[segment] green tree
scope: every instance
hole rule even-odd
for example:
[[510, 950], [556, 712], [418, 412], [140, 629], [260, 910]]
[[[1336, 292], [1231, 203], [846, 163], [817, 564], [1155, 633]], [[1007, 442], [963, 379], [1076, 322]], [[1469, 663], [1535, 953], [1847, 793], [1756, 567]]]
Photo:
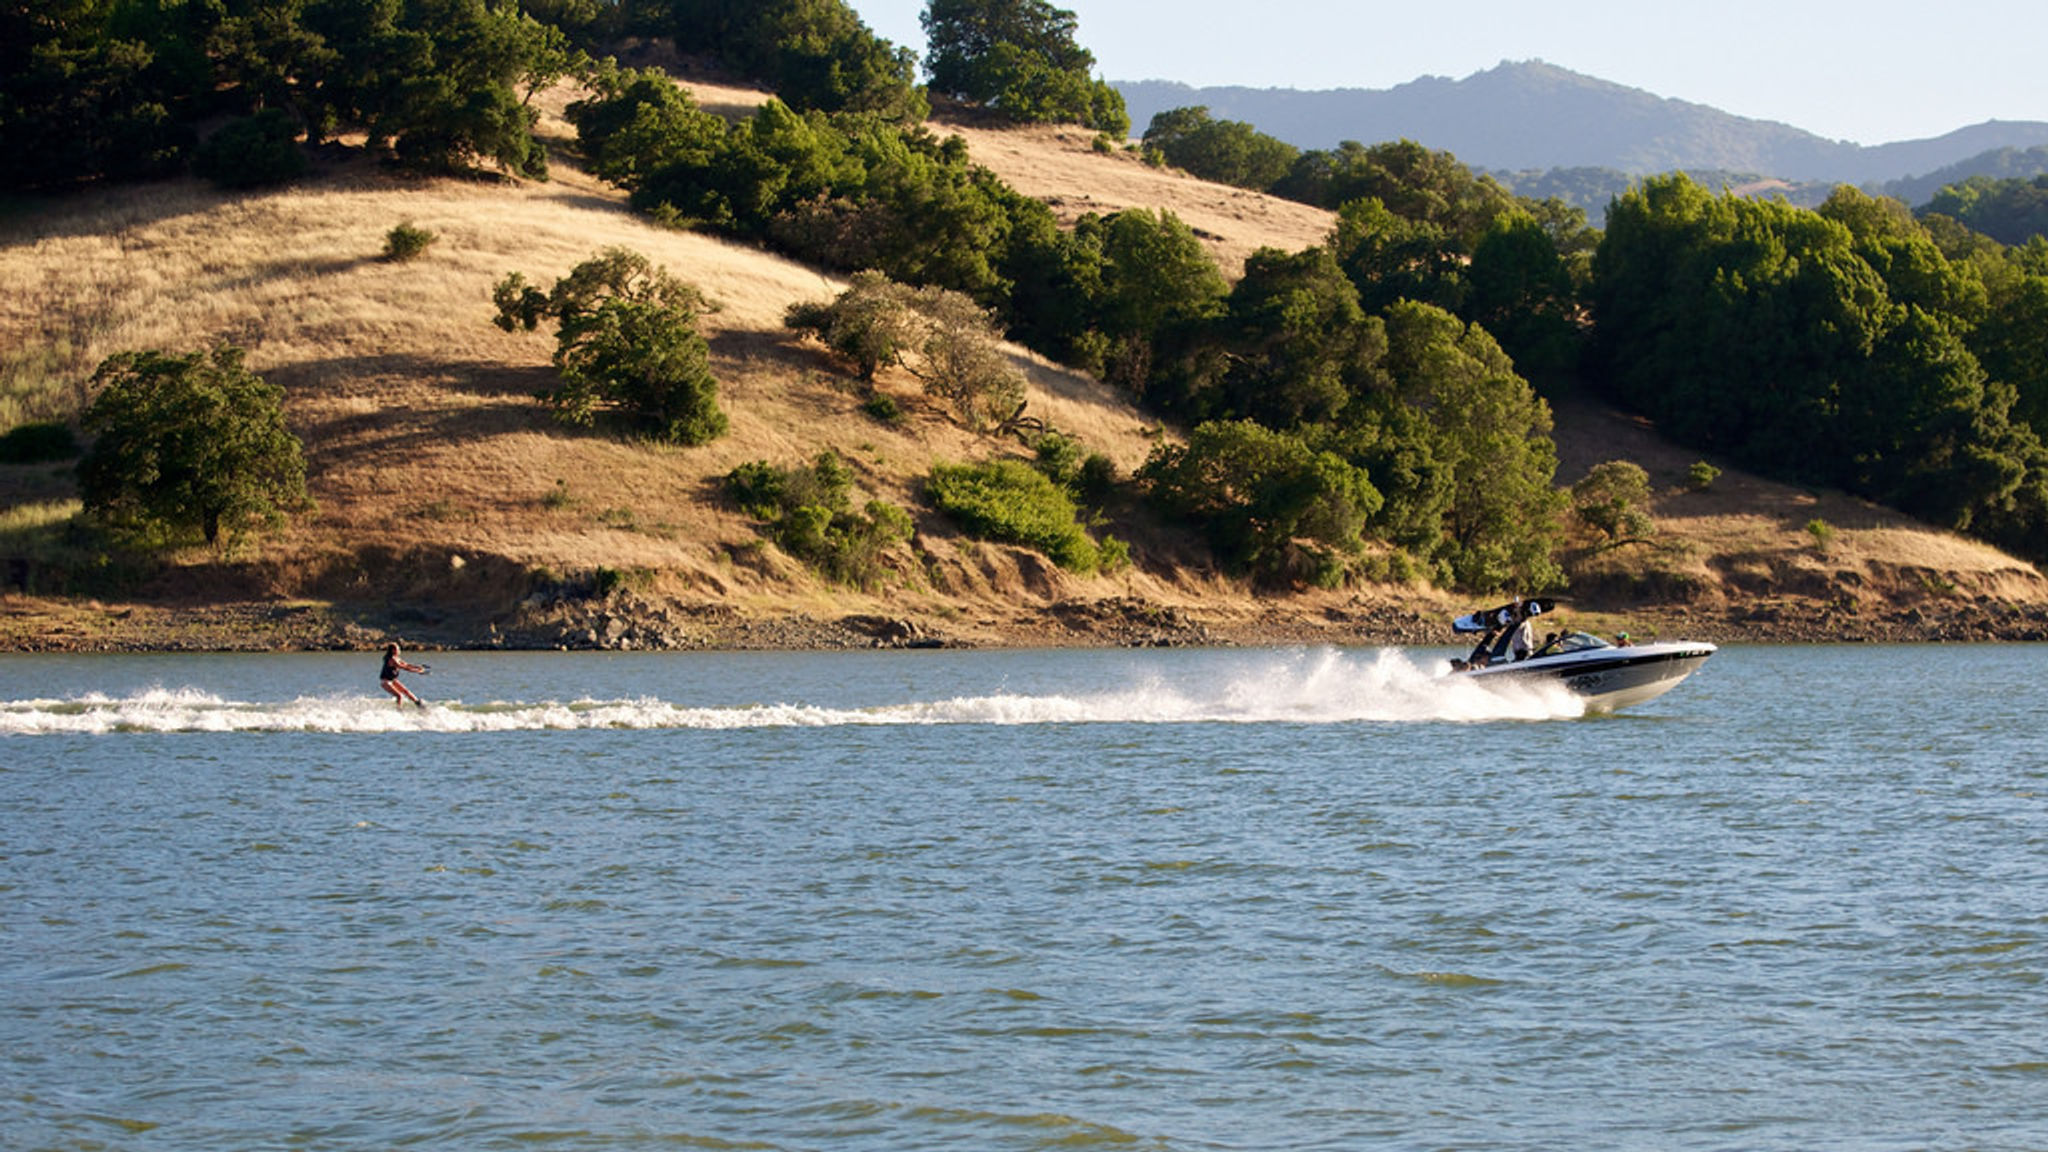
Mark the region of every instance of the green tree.
[[1085, 216], [1077, 223], [1065, 259], [1065, 277], [1083, 311], [1085, 332], [1074, 341], [1084, 348], [1079, 358], [1112, 383], [1143, 394], [1153, 373], [1153, 348], [1163, 335], [1178, 329], [1202, 327], [1222, 314], [1229, 288], [1218, 268], [1190, 227], [1166, 210], [1128, 209], [1107, 217]]
[[1376, 199], [1398, 217], [1433, 226], [1468, 252], [1501, 213], [1515, 209], [1515, 197], [1493, 179], [1476, 175], [1450, 152], [1431, 150], [1409, 139], [1366, 146], [1347, 140], [1337, 150], [1304, 152], [1272, 191], [1294, 200], [1335, 209], [1360, 199]]
[[372, 151], [388, 151], [410, 164], [435, 169], [461, 168], [483, 158], [521, 175], [540, 177], [546, 173], [545, 152], [531, 133], [538, 114], [526, 101], [540, 81], [566, 68], [559, 39], [514, 7], [477, 0], [308, 0], [302, 23], [322, 47], [307, 57], [306, 72], [295, 85], [306, 121], [316, 129], [358, 126], [366, 132]]
[[724, 119], [700, 109], [689, 92], [659, 70], [620, 70], [609, 65], [598, 68], [586, 86], [593, 94], [568, 106], [567, 117], [577, 130], [580, 149], [594, 174], [631, 192], [638, 192], [649, 174], [676, 165], [693, 171], [707, 168], [726, 146], [728, 130]]
[[716, 402], [716, 382], [710, 371], [708, 345], [696, 327], [697, 317], [712, 307], [700, 292], [631, 250], [612, 248], [576, 267], [544, 294], [515, 272], [494, 286], [499, 328], [534, 330], [543, 318], [559, 322], [555, 361], [561, 383], [540, 395], [565, 423], [590, 425], [601, 410], [618, 411], [638, 432], [657, 440], [693, 446], [723, 435], [728, 421]]
[[1254, 253], [1228, 299], [1226, 316], [1216, 325], [1223, 333], [1225, 355], [1209, 361], [1223, 369], [1215, 388], [1220, 402], [1218, 414], [1255, 419], [1267, 427], [1286, 430], [1336, 419], [1355, 395], [1385, 387], [1379, 366], [1386, 350], [1385, 325], [1364, 313], [1356, 290], [1327, 248], [1314, 247], [1292, 255], [1268, 248]]
[[881, 368], [899, 365], [917, 347], [923, 332], [916, 308], [916, 289], [893, 282], [880, 272], [870, 270], [855, 274], [849, 287], [828, 305], [796, 304], [788, 309], [785, 322], [789, 328], [813, 332], [835, 353], [853, 365], [863, 381], [872, 382]]
[[1425, 443], [1431, 470], [1447, 487], [1448, 500], [1430, 537], [1400, 541], [1417, 554], [1447, 567], [1455, 584], [1478, 592], [1514, 588], [1538, 590], [1559, 586], [1563, 578], [1552, 557], [1561, 533], [1562, 495], [1554, 487], [1556, 456], [1549, 408], [1518, 374], [1496, 342], [1481, 328], [1428, 305], [1404, 301], [1386, 314], [1388, 353], [1385, 364], [1405, 413], [1397, 425]]
[[1552, 381], [1576, 378], [1584, 335], [1578, 321], [1579, 293], [1553, 234], [1532, 215], [1516, 212], [1499, 216], [1473, 250], [1468, 272], [1470, 290], [1461, 315], [1482, 325], [1508, 352], [1523, 375]]
[[1293, 145], [1259, 132], [1249, 123], [1214, 119], [1206, 107], [1197, 106], [1163, 111], [1156, 114], [1142, 137], [1145, 145], [1173, 165], [1203, 179], [1263, 191], [1283, 179], [1300, 154]]
[[1138, 475], [1161, 511], [1196, 526], [1225, 564], [1265, 582], [1335, 584], [1343, 578], [1349, 558], [1362, 548], [1361, 532], [1383, 501], [1367, 473], [1334, 453], [1315, 449], [1297, 435], [1274, 431], [1249, 420], [1205, 422], [1194, 429], [1185, 445], [1166, 444], [1156, 448]]
[[910, 124], [924, 120], [930, 108], [914, 85], [915, 54], [876, 37], [843, 0], [672, 0], [660, 27], [674, 37], [678, 50], [716, 55], [729, 67], [770, 86], [784, 102], [797, 109], [861, 113]]
[[1018, 121], [1078, 123], [1120, 136], [1129, 131], [1129, 119], [1120, 94], [1104, 82], [1090, 78], [1094, 56], [1075, 41], [1076, 15], [1042, 0], [930, 0], [921, 19], [929, 43], [925, 66], [932, 92], [993, 108]]
[[1648, 474], [1640, 465], [1628, 460], [1612, 460], [1597, 465], [1571, 487], [1573, 516], [1603, 540], [1606, 547], [1641, 541], [1656, 533], [1656, 524], [1649, 510], [1651, 492]]
[[2048, 435], [2048, 275], [2032, 275], [2016, 270], [1992, 292], [1986, 319], [1971, 335], [1972, 348], [1990, 377], [2011, 385], [2018, 393], [2013, 417], [2031, 426], [2039, 434]]
[[1467, 280], [1470, 262], [1454, 235], [1437, 222], [1400, 215], [1376, 198], [1366, 197], [1344, 203], [1328, 245], [1358, 289], [1363, 307], [1370, 313], [1379, 314], [1398, 301], [1413, 300], [1455, 311], [1463, 306], [1469, 287]]
[[204, 85], [191, 71], [205, 59], [198, 49], [202, 30], [188, 22], [188, 10], [122, 5], [109, 0], [53, 0], [0, 4], [0, 157], [0, 188], [58, 187], [95, 178], [130, 179], [163, 175], [177, 169], [197, 140], [188, 123]]
[[[1956, 185], [1946, 186], [1931, 199], [1922, 212], [1945, 215], [2003, 243], [2013, 245], [2023, 244], [2030, 238], [2048, 235], [2048, 175], [2001, 178], [1977, 174]], [[2029, 151], [2048, 157], [2048, 149], [2036, 148]]]
[[90, 385], [94, 396], [81, 421], [94, 442], [79, 465], [82, 502], [87, 511], [113, 522], [185, 532], [195, 529], [212, 545], [226, 532], [231, 541], [252, 526], [277, 527], [287, 515], [309, 507], [301, 442], [288, 429], [283, 415], [283, 391], [246, 368], [241, 349], [226, 345], [178, 357], [158, 351], [125, 352], [108, 358], [99, 366]]

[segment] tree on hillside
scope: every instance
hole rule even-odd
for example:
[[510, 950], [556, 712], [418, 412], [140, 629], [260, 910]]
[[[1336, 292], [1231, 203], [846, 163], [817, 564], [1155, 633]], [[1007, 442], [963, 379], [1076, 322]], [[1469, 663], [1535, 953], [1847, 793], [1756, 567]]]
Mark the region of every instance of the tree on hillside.
[[539, 113], [526, 102], [532, 90], [549, 73], [559, 77], [569, 67], [560, 39], [514, 7], [473, 0], [418, 0], [401, 6], [384, 0], [325, 0], [306, 9], [302, 27], [319, 37], [322, 50], [312, 58], [318, 63], [299, 79], [297, 98], [314, 139], [347, 125], [363, 128], [373, 151], [388, 150], [416, 167], [460, 168], [481, 157], [524, 176], [545, 176], [545, 152], [531, 134]]
[[1130, 125], [1121, 95], [1104, 81], [1090, 78], [1095, 57], [1075, 41], [1076, 15], [1042, 0], [930, 0], [921, 19], [929, 43], [925, 66], [932, 92], [992, 108], [1016, 121], [1078, 123], [1119, 137], [1128, 133]]
[[540, 394], [564, 423], [590, 425], [602, 410], [620, 413], [632, 428], [655, 440], [688, 445], [702, 444], [725, 433], [728, 420], [716, 402], [716, 381], [710, 371], [708, 345], [696, 326], [697, 316], [713, 308], [700, 292], [634, 252], [615, 247], [579, 265], [544, 294], [515, 272], [495, 285], [496, 324], [504, 330], [534, 330], [542, 319], [552, 318], [559, 323], [555, 361], [561, 384]]
[[1083, 330], [1072, 338], [1074, 357], [1110, 382], [1142, 394], [1154, 374], [1153, 349], [1163, 336], [1178, 330], [1204, 325], [1221, 313], [1229, 285], [1191, 228], [1170, 212], [1133, 208], [1104, 217], [1089, 215], [1077, 222], [1066, 252], [1066, 276], [1071, 290], [1084, 302]]
[[1225, 355], [1195, 362], [1221, 368], [1219, 380], [1190, 380], [1181, 387], [1192, 394], [1194, 411], [1211, 415], [1251, 418], [1270, 428], [1289, 429], [1336, 420], [1354, 397], [1386, 386], [1380, 365], [1387, 347], [1384, 324], [1361, 308], [1357, 291], [1325, 246], [1290, 254], [1267, 248], [1253, 254], [1226, 302], [1226, 315], [1216, 323]]
[[1361, 531], [1383, 501], [1367, 473], [1336, 454], [1317, 450], [1297, 435], [1275, 431], [1248, 420], [1206, 422], [1194, 428], [1185, 445], [1167, 444], [1157, 447], [1139, 474], [1157, 508], [1196, 527], [1225, 564], [1267, 582], [1336, 585], [1344, 575], [1347, 559], [1362, 549]]
[[585, 86], [592, 94], [567, 106], [566, 116], [577, 129], [580, 147], [592, 173], [631, 192], [637, 192], [652, 174], [675, 165], [696, 171], [706, 170], [727, 145], [728, 129], [725, 119], [700, 109], [691, 94], [658, 69], [622, 70], [608, 63], [597, 67]]
[[[0, 188], [52, 187], [97, 178], [129, 179], [158, 176], [174, 171], [197, 140], [187, 120], [206, 83], [196, 32], [183, 26], [173, 12], [136, 11], [101, 0], [52, 0], [0, 5], [0, 157]], [[197, 79], [192, 74], [194, 62], [202, 64]]]
[[1262, 133], [1248, 123], [1214, 119], [1207, 108], [1198, 106], [1163, 111], [1155, 116], [1143, 135], [1144, 144], [1171, 164], [1203, 179], [1263, 191], [1285, 177], [1300, 153], [1293, 145]]
[[1656, 533], [1657, 527], [1650, 510], [1652, 491], [1647, 471], [1632, 461], [1617, 459], [1596, 465], [1571, 488], [1572, 513], [1579, 522], [1597, 536], [1599, 548], [1611, 548], [1644, 541]]
[[282, 390], [245, 368], [241, 349], [226, 345], [180, 357], [157, 351], [126, 352], [102, 362], [89, 385], [94, 395], [81, 420], [94, 442], [78, 467], [85, 510], [113, 522], [183, 533], [196, 529], [208, 544], [217, 543], [225, 530], [231, 540], [253, 525], [276, 527], [287, 514], [308, 507], [301, 442], [285, 427]]
[[1558, 586], [1563, 576], [1551, 557], [1561, 534], [1562, 495], [1554, 486], [1557, 463], [1549, 408], [1514, 370], [1512, 363], [1484, 329], [1428, 305], [1405, 301], [1387, 312], [1387, 372], [1395, 382], [1395, 396], [1411, 418], [1410, 437], [1422, 441], [1449, 498], [1430, 537], [1399, 540], [1418, 555], [1446, 566], [1457, 585], [1476, 590], [1516, 587], [1535, 590]]
[[876, 37], [844, 0], [669, 0], [658, 26], [672, 36], [679, 51], [714, 55], [727, 66], [769, 86], [784, 102], [797, 109], [868, 114], [903, 123], [920, 122], [930, 108], [915, 86], [915, 53]]
[[1553, 235], [1533, 215], [1518, 212], [1501, 215], [1473, 249], [1467, 275], [1470, 287], [1461, 315], [1481, 325], [1501, 343], [1524, 376], [1543, 381], [1575, 378], [1584, 334], [1578, 315], [1578, 288]]
[[1356, 286], [1366, 311], [1377, 314], [1402, 300], [1425, 302], [1453, 312], [1463, 307], [1469, 288], [1470, 260], [1454, 235], [1435, 222], [1399, 215], [1373, 196], [1347, 202], [1339, 211], [1338, 223], [1327, 243]]
[[1449, 152], [1429, 149], [1409, 139], [1366, 146], [1347, 140], [1335, 150], [1302, 153], [1287, 176], [1271, 189], [1278, 195], [1333, 209], [1359, 199], [1373, 198], [1404, 219], [1430, 224], [1469, 249], [1499, 215], [1516, 207], [1513, 195], [1490, 177], [1479, 176]]
[[927, 394], [949, 403], [962, 423], [975, 430], [990, 427], [1013, 415], [1025, 400], [1025, 379], [1001, 351], [1001, 335], [988, 313], [963, 294], [934, 286], [917, 288], [895, 282], [871, 269], [855, 275], [850, 286], [829, 304], [792, 306], [785, 320], [790, 328], [816, 333], [834, 353], [849, 361], [870, 384], [881, 367], [899, 366], [918, 378]]

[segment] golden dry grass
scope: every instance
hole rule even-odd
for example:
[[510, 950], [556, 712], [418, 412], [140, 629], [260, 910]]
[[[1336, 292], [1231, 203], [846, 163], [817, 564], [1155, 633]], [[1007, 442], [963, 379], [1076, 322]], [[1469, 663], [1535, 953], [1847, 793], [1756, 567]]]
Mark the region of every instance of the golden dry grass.
[[1065, 225], [1089, 213], [1106, 215], [1129, 208], [1169, 210], [1192, 229], [1231, 279], [1241, 275], [1245, 259], [1263, 246], [1293, 252], [1325, 242], [1336, 222], [1329, 211], [1233, 187], [1202, 181], [1177, 170], [1152, 167], [1130, 151], [1099, 152], [1094, 148], [1095, 133], [1071, 127], [1045, 126], [1002, 128], [940, 123], [935, 130], [964, 137], [972, 157], [1019, 191], [1048, 202]]

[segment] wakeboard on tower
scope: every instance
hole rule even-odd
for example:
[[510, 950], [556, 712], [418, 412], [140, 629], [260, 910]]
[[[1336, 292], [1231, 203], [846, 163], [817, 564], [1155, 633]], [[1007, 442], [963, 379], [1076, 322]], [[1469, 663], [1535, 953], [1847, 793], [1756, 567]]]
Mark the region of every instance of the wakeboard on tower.
[[1478, 610], [1458, 617], [1452, 622], [1456, 633], [1484, 633], [1512, 626], [1523, 620], [1555, 611], [1555, 600], [1548, 598], [1532, 598], [1510, 602], [1495, 608]]

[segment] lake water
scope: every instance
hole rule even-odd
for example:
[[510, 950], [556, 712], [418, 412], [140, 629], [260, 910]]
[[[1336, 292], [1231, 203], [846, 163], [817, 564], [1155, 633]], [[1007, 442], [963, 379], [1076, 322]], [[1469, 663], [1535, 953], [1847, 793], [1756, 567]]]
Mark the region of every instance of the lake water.
[[375, 689], [376, 656], [0, 657], [0, 1143], [10, 1149], [1174, 1149], [2048, 1149], [2048, 780], [2040, 647], [1733, 647], [1664, 699], [1613, 717], [1577, 718], [1569, 699], [1446, 690], [1428, 674], [1447, 652], [1320, 650], [643, 655], [433, 653], [416, 686], [435, 706], [400, 712]]

